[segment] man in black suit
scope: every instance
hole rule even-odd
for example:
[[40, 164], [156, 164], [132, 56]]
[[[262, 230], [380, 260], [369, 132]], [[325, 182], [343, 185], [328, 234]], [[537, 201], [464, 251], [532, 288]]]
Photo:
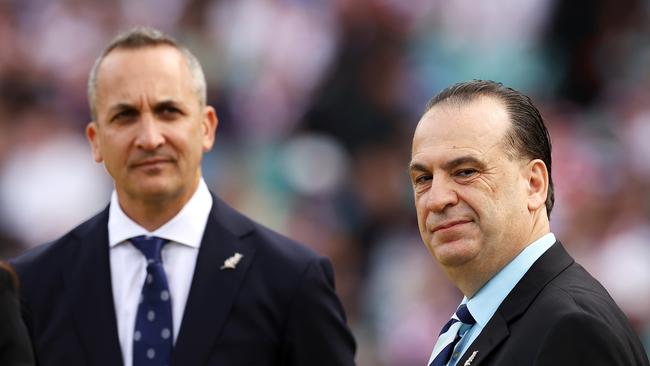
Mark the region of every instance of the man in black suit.
[[26, 328], [20, 316], [20, 306], [16, 292], [18, 284], [15, 274], [12, 268], [4, 262], [0, 261], [0, 365], [23, 366], [30, 366], [35, 364], [34, 359], [33, 352]]
[[539, 112], [528, 97], [499, 83], [475, 80], [450, 86], [431, 100], [416, 129], [413, 140], [410, 171], [420, 232], [425, 246], [450, 279], [465, 296], [451, 320], [442, 329], [429, 360], [429, 365], [534, 365], [538, 366], [579, 365], [649, 365], [643, 348], [627, 319], [603, 287], [569, 256], [550, 231], [549, 216], [554, 203], [551, 173], [551, 148], [550, 137]]
[[40, 365], [231, 365], [354, 365], [355, 342], [346, 324], [344, 311], [335, 293], [331, 262], [308, 249], [244, 217], [209, 192], [200, 172], [201, 155], [213, 147], [217, 122], [214, 109], [206, 104], [206, 83], [201, 67], [195, 57], [171, 38], [152, 28], [137, 28], [117, 37], [97, 60], [90, 74], [88, 93], [93, 120], [85, 130], [96, 162], [102, 162], [114, 181], [115, 188], [108, 208], [57, 240], [25, 254], [13, 262], [22, 281], [23, 313]]

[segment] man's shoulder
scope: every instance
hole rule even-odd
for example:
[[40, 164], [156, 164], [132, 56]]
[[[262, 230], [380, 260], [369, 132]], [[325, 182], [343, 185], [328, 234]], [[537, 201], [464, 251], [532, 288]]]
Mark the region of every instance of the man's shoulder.
[[48, 269], [61, 265], [64, 258], [69, 255], [73, 254], [75, 248], [82, 240], [94, 230], [106, 225], [107, 216], [106, 209], [80, 224], [60, 237], [52, 241], [37, 246], [29, 250], [10, 260], [10, 263], [14, 266], [22, 281], [24, 277], [28, 277], [33, 273], [43, 276]]
[[217, 198], [215, 202], [214, 214], [218, 224], [223, 226], [242, 240], [245, 241], [261, 254], [276, 261], [309, 262], [315, 259], [322, 258], [322, 256], [305, 244], [290, 238], [258, 222], [235, 209]]
[[538, 331], [543, 333], [555, 328], [564, 323], [579, 324], [591, 322], [606, 325], [616, 334], [621, 336], [628, 335], [632, 333], [628, 320], [620, 308], [602, 285], [577, 262], [574, 262], [556, 276], [542, 288], [523, 315], [523, 323], [533, 327], [542, 326]]
[[590, 314], [596, 314], [600, 312], [604, 309], [613, 309], [620, 310], [608, 292], [597, 279], [596, 279], [579, 264], [575, 262], [551, 281], [540, 294], [540, 299], [545, 299], [551, 304], [563, 304], [562, 309], [572, 312]]
[[609, 357], [616, 354], [622, 361], [609, 364], [630, 364], [632, 358], [639, 360], [643, 358], [640, 344], [634, 330], [626, 316], [604, 287], [579, 264], [575, 262], [551, 281], [539, 294], [526, 313], [523, 329], [529, 334], [533, 333], [538, 335], [542, 349], [539, 353], [544, 357], [549, 357], [547, 350], [562, 354], [564, 347], [568, 343], [576, 347], [588, 347], [594, 357]]

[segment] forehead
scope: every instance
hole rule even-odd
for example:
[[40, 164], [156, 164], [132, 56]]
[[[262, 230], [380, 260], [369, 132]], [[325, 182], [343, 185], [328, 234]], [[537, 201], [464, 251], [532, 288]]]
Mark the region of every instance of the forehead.
[[165, 94], [166, 97], [182, 94], [191, 90], [191, 77], [189, 69], [180, 51], [170, 45], [158, 45], [132, 49], [114, 49], [104, 59], [99, 68], [97, 78], [97, 87], [98, 105], [103, 101], [108, 102], [113, 98], [126, 99], [148, 95]]
[[416, 129], [413, 140], [412, 153], [413, 157], [426, 152], [444, 152], [448, 153], [457, 152], [484, 154], [498, 147], [502, 147], [503, 138], [511, 123], [505, 107], [502, 102], [495, 98], [482, 96], [468, 102], [443, 102], [433, 107], [423, 115]]

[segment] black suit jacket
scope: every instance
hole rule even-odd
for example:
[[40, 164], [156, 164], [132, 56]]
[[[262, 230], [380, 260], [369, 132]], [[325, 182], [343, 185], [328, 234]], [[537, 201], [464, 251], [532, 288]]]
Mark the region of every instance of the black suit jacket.
[[[333, 271], [329, 261], [306, 248], [250, 220], [215, 198], [198, 255], [196, 267], [178, 337], [172, 355], [172, 366], [219, 365], [223, 366], [286, 365], [354, 365], [355, 342], [347, 326], [343, 309], [334, 291]], [[122, 364], [110, 278], [108, 234], [107, 229], [108, 213], [107, 209], [56, 241], [27, 253], [13, 261], [22, 282], [23, 315], [31, 335], [40, 365], [100, 365], [113, 366]], [[244, 256], [235, 269], [221, 269], [224, 260], [239, 252]]]
[[456, 365], [463, 366], [479, 365], [520, 366], [601, 366], [648, 366], [649, 362], [638, 337], [631, 327], [626, 317], [601, 285], [566, 253], [558, 241], [538, 259], [506, 298], [478, 337], [469, 347]]
[[32, 349], [26, 328], [20, 316], [20, 308], [18, 300], [10, 273], [0, 267], [0, 365], [7, 366], [31, 366], [35, 364]]

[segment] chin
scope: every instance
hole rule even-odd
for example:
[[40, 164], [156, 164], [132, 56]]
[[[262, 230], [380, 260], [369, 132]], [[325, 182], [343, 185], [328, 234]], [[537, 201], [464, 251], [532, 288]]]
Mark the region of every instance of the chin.
[[179, 190], [172, 185], [168, 182], [156, 181], [148, 181], [146, 182], [136, 183], [132, 190], [135, 194], [137, 196], [147, 199], [161, 199], [173, 196], [177, 194]]
[[478, 247], [472, 240], [461, 240], [463, 239], [441, 243], [436, 243], [432, 242], [429, 250], [440, 264], [447, 267], [451, 267], [464, 265], [474, 259], [478, 253]]

